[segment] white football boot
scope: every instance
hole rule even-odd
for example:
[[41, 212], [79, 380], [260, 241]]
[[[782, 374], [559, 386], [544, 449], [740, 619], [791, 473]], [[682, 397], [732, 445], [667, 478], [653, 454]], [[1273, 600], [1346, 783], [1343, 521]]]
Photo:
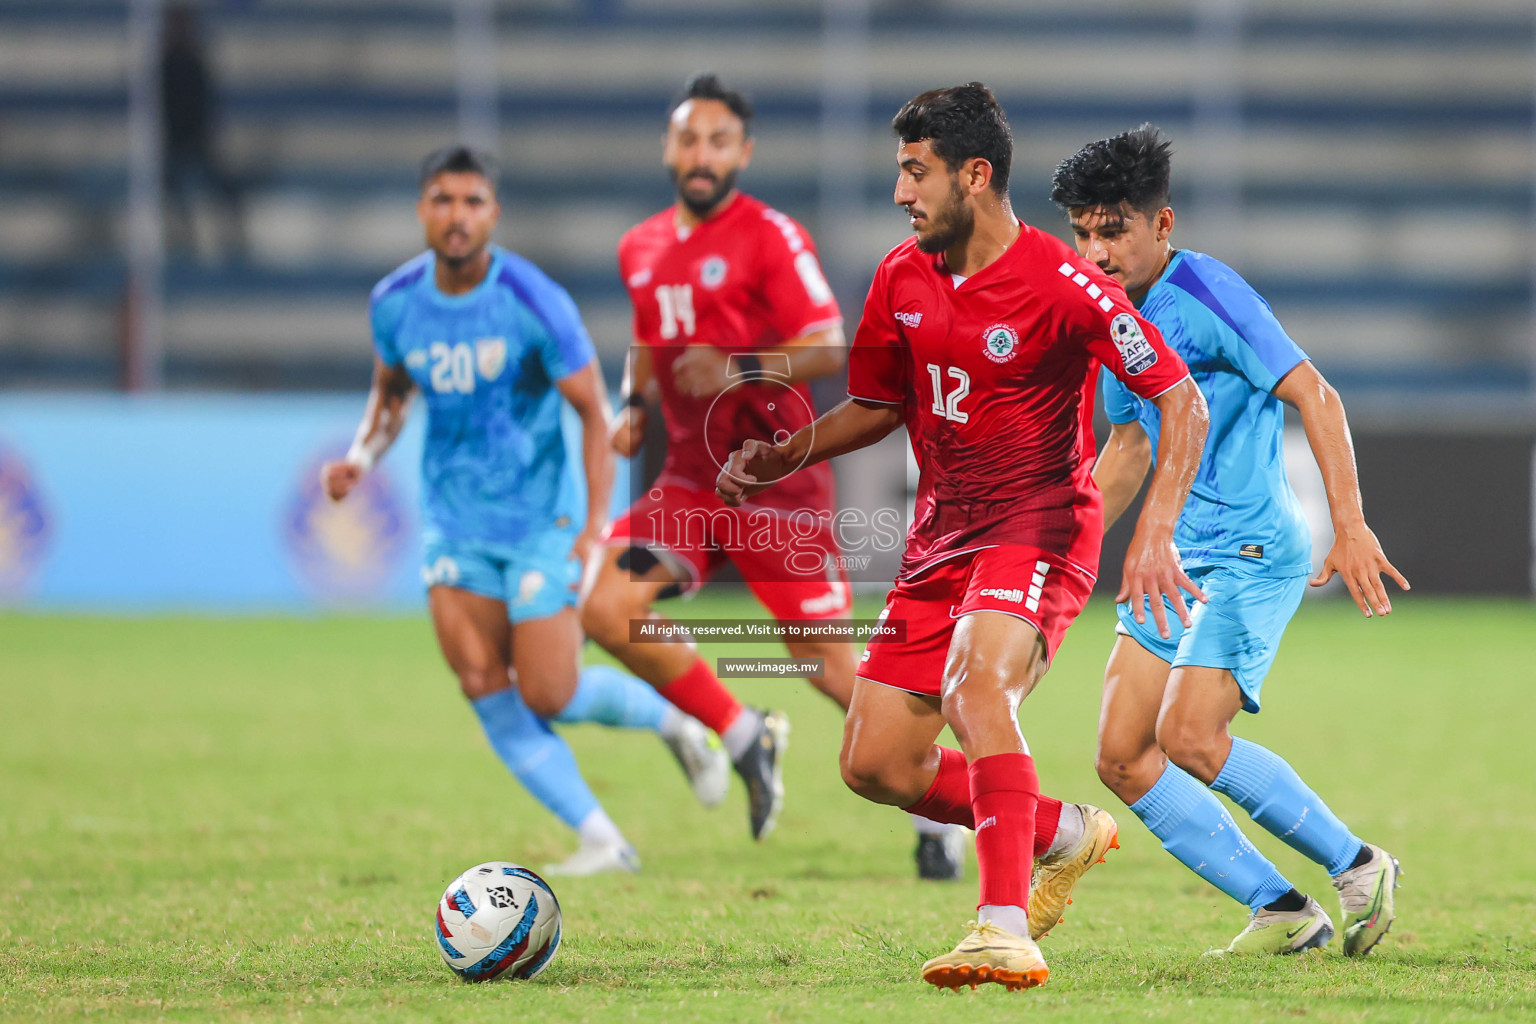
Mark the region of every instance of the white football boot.
[[544, 865], [541, 874], [554, 877], [585, 877], [608, 872], [638, 873], [640, 869], [640, 860], [635, 849], [626, 841], [585, 844], [564, 861]]
[[697, 799], [706, 807], [715, 807], [723, 801], [728, 791], [731, 764], [729, 756], [713, 733], [699, 721], [689, 716], [683, 716], [682, 722], [672, 735], [664, 737], [664, 741], [682, 768]]

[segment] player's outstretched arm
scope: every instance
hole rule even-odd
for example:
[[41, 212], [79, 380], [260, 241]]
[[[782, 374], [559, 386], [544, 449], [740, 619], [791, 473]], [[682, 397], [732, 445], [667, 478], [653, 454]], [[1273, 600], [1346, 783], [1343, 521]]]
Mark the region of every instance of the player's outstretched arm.
[[763, 371], [788, 384], [806, 381], [840, 372], [846, 364], [846, 343], [841, 325], [834, 325], [787, 340], [776, 347], [734, 353], [708, 343], [692, 343], [673, 361], [672, 370], [678, 390], [695, 398], [706, 398], [720, 393], [731, 385], [734, 374]]
[[570, 556], [583, 562], [598, 542], [607, 524], [614, 473], [613, 454], [609, 447], [610, 409], [597, 361], [593, 359], [584, 367], [558, 381], [555, 385], [581, 418], [582, 430], [582, 457], [587, 486], [588, 504], [586, 523], [573, 544]]
[[1092, 476], [1103, 494], [1104, 510], [1104, 530], [1108, 530], [1129, 507], [1144, 481], [1152, 460], [1150, 439], [1138, 421], [1133, 420], [1125, 423], [1112, 423], [1110, 435], [1094, 465]]
[[1391, 604], [1381, 576], [1387, 573], [1404, 591], [1411, 588], [1404, 576], [1388, 561], [1375, 534], [1366, 525], [1352, 442], [1345, 412], [1338, 394], [1309, 361], [1303, 361], [1290, 371], [1275, 388], [1273, 394], [1298, 410], [1311, 448], [1323, 478], [1336, 538], [1317, 577], [1310, 581], [1313, 586], [1323, 586], [1336, 573], [1341, 576], [1360, 610], [1367, 617], [1390, 614]]
[[610, 438], [611, 447], [620, 457], [632, 458], [642, 447], [648, 418], [647, 407], [657, 390], [654, 380], [653, 356], [648, 348], [638, 343], [631, 347], [627, 358], [621, 392], [625, 396], [624, 407], [613, 420]]
[[774, 482], [801, 468], [874, 444], [888, 435], [902, 423], [901, 407], [849, 398], [777, 446], [766, 441], [751, 440], [730, 456], [717, 479], [716, 493], [727, 505], [738, 506], [746, 499], [764, 490]]
[[363, 418], [350, 449], [344, 459], [326, 463], [321, 471], [322, 488], [332, 501], [342, 500], [395, 441], [405, 423], [415, 386], [403, 366], [390, 365], [376, 359], [369, 397]]
[[1153, 400], [1159, 411], [1161, 425], [1156, 468], [1126, 559], [1118, 602], [1130, 601], [1136, 622], [1144, 622], [1147, 603], [1161, 637], [1170, 636], [1162, 597], [1168, 598], [1186, 628], [1192, 623], [1181, 589], [1203, 602], [1206, 596], [1183, 571], [1173, 537], [1175, 525], [1186, 501], [1202, 457], [1210, 417], [1203, 397], [1192, 379], [1187, 377]]

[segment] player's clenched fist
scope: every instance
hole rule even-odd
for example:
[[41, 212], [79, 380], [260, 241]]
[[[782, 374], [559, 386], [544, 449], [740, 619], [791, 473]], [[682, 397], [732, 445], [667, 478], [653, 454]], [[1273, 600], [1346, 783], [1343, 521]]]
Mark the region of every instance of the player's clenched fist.
[[630, 458], [639, 452], [642, 447], [647, 423], [647, 415], [643, 408], [636, 406], [629, 406], [624, 409], [614, 418], [610, 433], [610, 446], [621, 457]]
[[361, 479], [364, 472], [363, 467], [351, 461], [343, 460], [328, 462], [322, 467], [320, 475], [322, 489], [330, 500], [339, 501], [346, 497]]
[[717, 479], [716, 495], [729, 506], [739, 507], [745, 499], [759, 493], [789, 472], [792, 467], [783, 450], [765, 440], [747, 440], [742, 448], [732, 453]]

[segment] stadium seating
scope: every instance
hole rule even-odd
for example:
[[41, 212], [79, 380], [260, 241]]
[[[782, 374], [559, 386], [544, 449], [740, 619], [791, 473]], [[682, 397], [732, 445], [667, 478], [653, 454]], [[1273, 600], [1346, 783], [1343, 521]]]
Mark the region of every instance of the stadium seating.
[[[1152, 119], [1174, 136], [1181, 241], [1210, 249], [1251, 277], [1299, 339], [1347, 384], [1518, 390], [1530, 386], [1536, 21], [1524, 0], [1427, 0], [1412, 4], [1333, 5], [1320, 0], [1229, 3], [1242, 21], [1202, 20], [1196, 0], [1055, 4], [976, 0], [872, 2], [866, 51], [851, 69], [823, 55], [821, 3], [686, 3], [682, 0], [500, 2], [497, 11], [505, 243], [532, 257], [572, 290], [610, 363], [627, 345], [627, 308], [612, 256], [620, 232], [669, 200], [658, 149], [666, 102], [688, 71], [712, 67], [754, 95], [760, 111], [758, 152], [746, 185], [820, 233], [835, 213], [839, 266], [829, 268], [851, 306], [878, 257], [906, 231], [888, 204], [893, 149], [883, 126], [898, 104], [919, 88], [981, 78], [1003, 97], [1016, 131], [1015, 203], [1026, 220], [1061, 227], [1045, 198], [1051, 167], [1083, 142]], [[176, 385], [360, 388], [367, 372], [366, 288], [417, 248], [413, 170], [422, 153], [457, 134], [456, 66], [451, 4], [398, 0], [229, 0], [204, 7], [210, 56], [222, 94], [222, 153], [243, 187], [248, 258], [226, 262], [205, 238], [199, 252], [173, 251], [167, 272], [168, 379]], [[8, 383], [109, 384], [117, 377], [126, 150], [124, 4], [102, 0], [13, 0], [0, 6], [0, 373]], [[827, 75], [853, 76], [867, 91], [865, 137], [825, 139], [819, 121]], [[851, 179], [836, 183], [858, 208], [832, 211], [821, 198], [829, 146], [854, 146]]]

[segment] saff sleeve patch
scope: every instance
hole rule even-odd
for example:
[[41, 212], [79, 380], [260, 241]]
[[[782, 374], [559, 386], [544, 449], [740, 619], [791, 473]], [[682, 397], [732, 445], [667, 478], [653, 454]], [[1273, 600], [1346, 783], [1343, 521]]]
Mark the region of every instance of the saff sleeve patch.
[[1111, 337], [1121, 357], [1126, 375], [1137, 376], [1157, 363], [1158, 355], [1131, 314], [1122, 312], [1113, 318], [1110, 325]]

